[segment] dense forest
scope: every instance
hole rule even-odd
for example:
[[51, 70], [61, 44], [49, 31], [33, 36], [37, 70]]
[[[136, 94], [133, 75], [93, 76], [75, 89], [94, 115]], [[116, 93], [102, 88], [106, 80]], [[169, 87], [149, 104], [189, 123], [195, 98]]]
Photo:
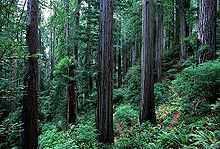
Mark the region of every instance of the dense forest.
[[220, 149], [220, 0], [0, 0], [0, 149], [96, 149], [101, 148], [116, 149]]

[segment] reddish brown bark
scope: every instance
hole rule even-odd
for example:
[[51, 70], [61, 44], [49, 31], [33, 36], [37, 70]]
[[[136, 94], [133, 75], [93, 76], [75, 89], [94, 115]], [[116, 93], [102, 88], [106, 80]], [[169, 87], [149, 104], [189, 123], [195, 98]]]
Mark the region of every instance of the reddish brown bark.
[[184, 37], [185, 38], [189, 35], [188, 30], [189, 27], [188, 26], [186, 18], [187, 10], [189, 8], [190, 2], [189, 0], [177, 0], [177, 7], [178, 5], [177, 9], [179, 9], [179, 13], [177, 14], [179, 17], [179, 27], [180, 35], [179, 33], [180, 43], [180, 59], [183, 61], [187, 59], [188, 55], [188, 50], [186, 45], [184, 41]]
[[200, 1], [199, 14], [199, 25], [198, 30], [199, 28], [198, 35], [198, 39], [201, 45], [204, 46], [204, 45], [207, 46], [208, 49], [199, 52], [199, 63], [201, 63], [205, 61], [206, 60], [212, 59], [215, 57], [216, 53], [216, 9], [217, 1], [215, 0], [202, 0]]
[[[80, 16], [80, 6], [81, 0], [77, 0], [76, 3], [77, 7], [77, 11], [75, 15], [75, 36], [78, 36], [79, 34], [79, 30]], [[79, 41], [77, 37], [74, 41], [74, 52], [75, 60], [78, 61], [78, 49], [79, 45], [78, 41]]]
[[122, 84], [122, 76], [121, 63], [121, 47], [119, 47], [118, 50], [118, 87], [120, 88]]
[[161, 78], [161, 60], [163, 45], [163, 12], [162, 7], [160, 1], [159, 1], [157, 5], [156, 22], [156, 40], [155, 51], [156, 49], [155, 60], [156, 76], [156, 81], [159, 81]]
[[112, 40], [112, 21], [113, 17], [112, 6], [112, 0], [102, 0], [100, 5], [101, 15], [101, 32], [100, 36], [101, 40], [100, 54], [100, 64], [101, 68], [100, 75], [100, 86], [98, 94], [101, 93], [98, 97], [97, 118], [98, 139], [98, 141], [104, 143], [108, 144], [113, 142], [113, 115], [112, 94], [112, 83], [113, 61]]
[[[76, 119], [77, 107], [77, 97], [75, 89], [76, 88], [76, 84], [74, 80], [70, 80], [68, 83], [67, 89], [68, 107], [68, 116], [67, 114], [68, 123], [75, 123]], [[73, 79], [74, 77], [74, 67], [72, 66], [71, 65], [69, 69], [70, 73], [69, 71], [69, 77], [70, 75]]]
[[[68, 69], [68, 74], [70, 78], [71, 76], [71, 80], [68, 81], [67, 86], [67, 102], [68, 100], [67, 119], [68, 123], [74, 123], [76, 121], [77, 103], [76, 88], [75, 90], [76, 86], [74, 79], [74, 73], [75, 69], [73, 64], [71, 65], [70, 65]], [[68, 20], [69, 14], [69, 0], [64, 0], [64, 5], [66, 13], [66, 17], [64, 26], [65, 36], [65, 45], [68, 57], [70, 58], [74, 55], [74, 51], [71, 50], [70, 45], [69, 39], [70, 31], [69, 18]]]
[[141, 105], [140, 122], [148, 121], [148, 120], [153, 123], [155, 123], [156, 119], [154, 101], [154, 95], [153, 90], [154, 86], [153, 71], [153, 63], [154, 65], [153, 55], [154, 51], [152, 51], [154, 46], [154, 33], [153, 22], [152, 3], [154, 1], [148, 0], [143, 0], [143, 43], [141, 59], [141, 86], [141, 98], [140, 107]]
[[27, 22], [26, 35], [26, 39], [28, 50], [28, 54], [26, 64], [26, 70], [24, 78], [24, 84], [25, 88], [24, 89], [23, 102], [22, 119], [23, 123], [22, 142], [22, 148], [25, 149], [37, 149], [38, 143], [38, 127], [37, 120], [38, 122], [37, 111], [38, 108], [37, 103], [37, 95], [38, 71], [37, 52], [39, 47], [38, 36], [38, 4], [37, 0], [28, 0], [27, 7], [27, 18], [28, 16]]

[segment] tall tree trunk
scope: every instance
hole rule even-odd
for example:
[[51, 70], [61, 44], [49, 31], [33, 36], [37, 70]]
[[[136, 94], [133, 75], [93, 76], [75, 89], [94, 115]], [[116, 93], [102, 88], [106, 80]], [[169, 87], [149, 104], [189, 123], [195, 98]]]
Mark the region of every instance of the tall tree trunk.
[[101, 13], [103, 10], [103, 1], [101, 0], [96, 2], [99, 2], [100, 11], [99, 22], [99, 43], [97, 49], [96, 66], [97, 73], [96, 80], [97, 96], [97, 100], [96, 117], [96, 129], [99, 130], [101, 126], [100, 125], [100, 118], [101, 114], [100, 116], [101, 108], [101, 82], [100, 77], [101, 79], [101, 56], [102, 58], [101, 51], [102, 37], [101, 33], [102, 35], [102, 21], [101, 17], [102, 19]]
[[[120, 88], [122, 84], [122, 59], [121, 55], [122, 49], [121, 51], [122, 47], [122, 37], [120, 33], [120, 37], [118, 37], [117, 45], [118, 49], [118, 55], [117, 60], [118, 58], [118, 64], [117, 62], [118, 66], [118, 73], [117, 71], [118, 75], [117, 73], [118, 81], [118, 88]], [[121, 19], [119, 19], [118, 24], [119, 24], [118, 28], [118, 32], [121, 33], [121, 28], [122, 24]]]
[[80, 20], [80, 9], [81, 5], [80, 7], [81, 0], [76, 0], [77, 4], [76, 3], [77, 7], [77, 10], [75, 16], [75, 36], [76, 38], [74, 40], [74, 54], [76, 62], [78, 62], [78, 56], [79, 42], [78, 43], [79, 39], [78, 41], [79, 34], [79, 30]]
[[118, 47], [119, 45], [118, 52], [118, 88], [120, 88], [122, 84], [122, 77], [121, 64], [121, 50], [120, 41], [119, 43]]
[[174, 0], [174, 4], [173, 2], [174, 6], [173, 5], [174, 9], [174, 12], [173, 12], [175, 15], [175, 23], [174, 21], [175, 27], [175, 32], [174, 39], [173, 39], [175, 42], [175, 47], [174, 47], [176, 51], [179, 51], [181, 45], [180, 42], [180, 18], [181, 16], [179, 15], [181, 10], [180, 11], [180, 7], [179, 4], [180, 6], [180, 1], [184, 1], [182, 0]]
[[[67, 86], [67, 98], [68, 104], [67, 115], [67, 119], [68, 123], [74, 123], [76, 120], [76, 107], [77, 103], [76, 88], [75, 90], [76, 86], [74, 79], [74, 69], [75, 69], [73, 64], [71, 64], [68, 69], [68, 75], [72, 78], [68, 81]], [[70, 58], [75, 54], [73, 53], [75, 52], [71, 51], [69, 39], [70, 32], [69, 27], [69, 18], [68, 20], [69, 14], [69, 0], [64, 0], [64, 6], [66, 13], [66, 17], [64, 29], [65, 29], [65, 45], [68, 57]]]
[[[42, 84], [41, 80], [41, 76], [42, 78], [41, 73], [41, 59], [38, 63], [38, 92], [42, 91], [41, 90], [41, 82]], [[41, 31], [39, 28], [38, 33], [39, 41], [38, 39], [39, 45], [39, 52], [38, 50], [39, 54], [42, 54], [42, 50], [41, 39]], [[39, 23], [40, 21], [40, 16], [39, 18]]]
[[[87, 2], [88, 6], [87, 13], [87, 26], [86, 30], [87, 34], [87, 39], [88, 37], [86, 44], [87, 45], [86, 49], [87, 49], [85, 53], [85, 68], [88, 72], [91, 66], [91, 62], [92, 48], [91, 50], [92, 46], [91, 39], [90, 33], [91, 35], [91, 20], [90, 15], [92, 10], [90, 9], [92, 9], [91, 0], [88, 0]], [[89, 100], [89, 96], [92, 90], [92, 77], [90, 73], [88, 73], [87, 78], [87, 80], [85, 84], [85, 99]]]
[[113, 50], [113, 74], [115, 74], [117, 70], [116, 65], [117, 67], [117, 48], [119, 47], [114, 47]]
[[161, 60], [163, 45], [163, 13], [162, 6], [159, 0], [157, 6], [156, 23], [156, 46], [155, 44], [156, 52], [155, 59], [156, 75], [156, 80], [159, 81], [161, 77]]
[[175, 53], [178, 46], [178, 40], [179, 42], [178, 37], [178, 35], [179, 31], [177, 31], [178, 27], [178, 18], [176, 18], [177, 9], [176, 8], [176, 0], [172, 0], [173, 6], [173, 13], [172, 17], [173, 21], [171, 22], [172, 24], [170, 32], [170, 40], [171, 38], [170, 42], [170, 46], [169, 50], [171, 49], [173, 53]]
[[28, 0], [27, 9], [27, 13], [28, 20], [27, 18], [26, 39], [28, 49], [28, 53], [26, 65], [26, 70], [24, 78], [24, 83], [25, 89], [24, 87], [23, 104], [22, 117], [23, 123], [22, 144], [22, 148], [27, 149], [37, 149], [38, 145], [38, 126], [37, 122], [38, 120], [37, 113], [38, 109], [37, 102], [37, 90], [38, 76], [38, 72], [37, 51], [39, 47], [38, 28], [38, 1], [36, 0]]
[[51, 41], [49, 42], [51, 42], [50, 45], [51, 43], [50, 48], [49, 54], [50, 56], [50, 78], [53, 79], [53, 75], [54, 65], [54, 56], [55, 42], [55, 27], [52, 27], [50, 38]]
[[70, 28], [69, 21], [69, 0], [64, 0], [64, 4], [65, 14], [66, 15], [65, 18], [64, 28], [64, 32], [65, 44], [64, 42], [65, 46], [65, 51], [69, 57], [71, 55], [70, 46], [69, 39], [70, 31], [69, 26]]
[[134, 46], [132, 46], [131, 51], [131, 64], [134, 65], [136, 64], [136, 54], [137, 56], [136, 49], [136, 41]]
[[[77, 116], [77, 95], [75, 89], [76, 91], [76, 84], [74, 79], [72, 79], [68, 82], [67, 88], [67, 92], [68, 104], [68, 116], [67, 114], [68, 123], [75, 123]], [[69, 76], [72, 76], [70, 77], [74, 78], [74, 69], [75, 71], [74, 65], [71, 65], [69, 68]]]
[[126, 39], [123, 44], [122, 42], [122, 60], [123, 64], [122, 62], [123, 66], [123, 78], [125, 76], [128, 70], [128, 48], [127, 50], [128, 47], [126, 41]]
[[11, 80], [12, 78], [12, 82], [11, 86], [12, 84], [11, 88], [15, 89], [13, 91], [15, 94], [12, 99], [11, 107], [13, 111], [14, 110], [16, 109], [16, 104], [15, 104], [17, 96], [17, 90], [16, 92], [17, 84], [17, 61], [16, 57], [17, 53], [16, 54], [16, 49], [17, 48], [13, 49], [12, 62], [12, 75]]
[[201, 45], [204, 46], [204, 45], [207, 46], [207, 49], [205, 49], [199, 53], [199, 63], [201, 63], [205, 61], [206, 60], [212, 59], [215, 57], [216, 53], [216, 9], [217, 1], [215, 0], [202, 0], [200, 1], [199, 14], [199, 24], [198, 39]]
[[188, 26], [187, 28], [186, 13], [186, 11], [188, 3], [187, 0], [178, 0], [179, 10], [179, 15], [178, 13], [180, 20], [180, 48], [181, 50], [180, 59], [184, 61], [185, 60], [187, 59], [188, 54], [186, 45], [184, 41], [184, 37], [185, 39], [188, 35], [187, 30]]
[[141, 81], [141, 100], [140, 104], [141, 108], [140, 117], [140, 121], [141, 123], [148, 120], [153, 123], [157, 122], [156, 121], [155, 109], [154, 104], [154, 96], [153, 89], [154, 85], [153, 74], [153, 53], [152, 49], [154, 41], [152, 41], [153, 39], [153, 21], [152, 2], [154, 1], [148, 0], [143, 0], [143, 41], [142, 54], [141, 59], [142, 57], [141, 64]]
[[98, 102], [97, 113], [97, 128], [99, 132], [98, 138], [99, 142], [106, 143], [108, 144], [113, 142], [113, 115], [112, 94], [112, 73], [113, 69], [112, 38], [112, 21], [113, 17], [112, 6], [112, 0], [102, 0], [101, 3], [101, 9], [100, 7], [101, 13], [101, 62], [101, 76], [100, 80], [101, 90], [100, 95], [101, 95]]

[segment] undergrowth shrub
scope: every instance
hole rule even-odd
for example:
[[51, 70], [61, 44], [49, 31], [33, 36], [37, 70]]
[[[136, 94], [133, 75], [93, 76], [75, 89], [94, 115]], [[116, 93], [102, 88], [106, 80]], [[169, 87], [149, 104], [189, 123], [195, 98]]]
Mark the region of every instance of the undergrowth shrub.
[[154, 85], [154, 89], [155, 101], [157, 105], [160, 104], [167, 102], [169, 100], [168, 89], [167, 84], [165, 83], [157, 83]]
[[84, 122], [86, 123], [82, 123], [78, 125], [71, 130], [71, 136], [74, 137], [75, 137], [76, 143], [80, 148], [81, 149], [96, 149], [98, 145], [97, 144], [96, 140], [97, 136], [97, 132], [95, 128], [94, 123], [90, 122]]
[[113, 100], [114, 104], [120, 104], [126, 101], [127, 98], [128, 100], [129, 96], [129, 92], [127, 88], [121, 87], [123, 88], [113, 89]]
[[6, 119], [1, 122], [0, 125], [0, 149], [8, 148], [12, 148], [18, 146], [19, 146], [20, 140], [20, 136], [22, 129], [21, 127], [22, 125], [21, 121], [19, 120], [20, 114], [20, 109], [19, 111], [11, 112]]
[[137, 105], [139, 100], [139, 96], [141, 87], [140, 82], [140, 71], [141, 73], [140, 66], [138, 65], [133, 65], [128, 71], [123, 82], [123, 86], [122, 87], [118, 89], [114, 89], [113, 92], [113, 99], [114, 103], [119, 103], [128, 102]]
[[220, 77], [219, 79], [220, 73], [220, 61], [219, 59], [217, 60], [208, 62], [198, 65], [199, 66], [194, 65], [183, 70], [176, 78], [172, 83], [175, 89], [175, 91], [178, 95], [179, 96], [184, 99], [188, 101], [187, 102], [191, 103], [190, 108], [189, 110], [198, 111], [203, 112], [201, 113], [208, 112], [210, 109], [210, 105], [207, 103], [212, 103], [216, 101], [219, 96], [218, 91], [219, 93], [220, 85]]
[[[135, 125], [131, 131], [128, 131], [124, 134], [116, 139], [114, 146], [114, 148], [119, 149], [130, 148], [143, 149], [141, 148], [148, 149], [169, 149], [174, 148], [172, 149], [181, 148], [192, 149], [196, 148], [207, 149], [219, 149], [220, 145], [220, 133], [219, 129], [220, 127], [219, 120], [219, 116], [214, 116], [210, 118], [210, 115], [205, 117], [197, 119], [196, 121], [191, 121], [190, 124], [185, 122], [184, 120], [180, 121], [178, 126], [171, 128], [164, 127], [159, 125], [157, 126], [153, 126], [147, 122], [141, 126]], [[196, 116], [192, 117], [190, 118], [196, 118]]]
[[171, 129], [156, 127], [147, 123], [140, 126], [136, 126], [132, 131], [125, 135], [117, 139], [116, 138], [115, 148], [123, 149], [124, 148], [135, 148], [139, 149], [143, 148], [148, 149], [170, 148], [180, 148], [185, 140], [185, 133], [180, 132], [180, 130], [178, 129]]
[[119, 123], [124, 127], [128, 127], [134, 125], [138, 122], [138, 111], [133, 109], [131, 105], [122, 105], [117, 108], [116, 109], [116, 110], [114, 114], [114, 121], [115, 123]]
[[46, 124], [43, 128], [43, 133], [40, 135], [39, 140], [40, 145], [40, 149], [64, 149], [62, 148], [76, 149], [80, 147], [78, 146], [77, 146], [74, 139], [70, 137], [70, 133], [67, 131], [58, 131], [58, 130], [55, 126]]
[[40, 148], [45, 149], [79, 149], [96, 149], [98, 146], [96, 139], [97, 137], [96, 130], [93, 123], [83, 121], [83, 122], [77, 125], [72, 125], [71, 128], [65, 131], [59, 131], [59, 130], [55, 125], [49, 124], [44, 125], [42, 129], [43, 131], [41, 135], [40, 136]]

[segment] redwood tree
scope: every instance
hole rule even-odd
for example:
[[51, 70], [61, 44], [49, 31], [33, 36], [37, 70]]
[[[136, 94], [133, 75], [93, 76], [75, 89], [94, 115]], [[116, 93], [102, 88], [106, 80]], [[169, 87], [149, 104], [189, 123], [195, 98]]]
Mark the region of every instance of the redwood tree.
[[180, 35], [179, 33], [180, 45], [180, 59], [184, 61], [185, 60], [187, 59], [188, 54], [188, 50], [186, 45], [184, 41], [184, 37], [185, 38], [189, 35], [188, 30], [189, 30], [189, 26], [188, 26], [186, 18], [187, 16], [187, 10], [190, 6], [190, 0], [177, 0], [177, 9], [179, 10], [177, 16], [178, 14], [179, 22], [179, 29]]
[[38, 86], [37, 88], [38, 80], [38, 67], [37, 56], [37, 52], [39, 48], [38, 26], [38, 1], [36, 0], [28, 0], [27, 7], [27, 18], [26, 35], [26, 39], [28, 52], [26, 64], [26, 70], [24, 78], [24, 84], [25, 88], [24, 89], [23, 102], [22, 119], [23, 123], [22, 144], [22, 148], [25, 149], [37, 149], [38, 143], [38, 127], [37, 120], [38, 122], [37, 113], [38, 109], [37, 102], [37, 92]]
[[[70, 79], [67, 84], [67, 96], [68, 104], [67, 119], [68, 123], [74, 123], [76, 121], [77, 103], [76, 87], [76, 84], [74, 80], [74, 74], [75, 66], [72, 64], [71, 63], [68, 69], [68, 75], [70, 78]], [[69, 0], [64, 0], [64, 7], [66, 12], [66, 16], [64, 28], [65, 32], [65, 46], [67, 53], [67, 54], [69, 58], [73, 57], [74, 53], [75, 52], [71, 50], [70, 45], [70, 29], [69, 18]]]
[[101, 14], [100, 18], [101, 22], [100, 21], [101, 26], [100, 31], [101, 29], [100, 40], [100, 53], [98, 62], [100, 62], [100, 68], [101, 66], [100, 74], [98, 79], [100, 80], [100, 87], [98, 87], [98, 97], [97, 118], [97, 124], [98, 134], [99, 132], [98, 138], [99, 142], [106, 143], [108, 144], [113, 142], [113, 116], [112, 95], [112, 73], [113, 69], [112, 48], [112, 21], [113, 17], [112, 6], [112, 0], [102, 0], [100, 6]]
[[[79, 35], [80, 18], [80, 12], [81, 4], [81, 0], [76, 0], [76, 5], [77, 9], [76, 7], [75, 20], [75, 36], [78, 37]], [[74, 53], [75, 59], [78, 63], [78, 56], [79, 42], [78, 38], [75, 38], [74, 41]]]
[[141, 59], [141, 86], [141, 98], [140, 107], [141, 105], [140, 121], [141, 123], [148, 120], [154, 124], [156, 120], [154, 102], [154, 95], [153, 90], [154, 86], [153, 71], [153, 51], [154, 43], [153, 39], [154, 35], [153, 22], [152, 2], [154, 1], [144, 0], [143, 1], [143, 43]]
[[155, 48], [156, 52], [155, 57], [155, 61], [156, 77], [156, 81], [159, 81], [161, 78], [161, 58], [163, 46], [163, 12], [162, 5], [160, 0], [157, 1], [157, 5], [156, 9], [157, 7], [156, 18], [156, 34], [155, 38], [156, 36]]
[[205, 60], [213, 59], [215, 57], [216, 53], [216, 11], [217, 1], [215, 0], [202, 0], [200, 1], [199, 12], [199, 16], [198, 35], [198, 39], [200, 43], [202, 46], [206, 46], [206, 48], [202, 48], [203, 50], [201, 51], [200, 49], [199, 54], [199, 63], [201, 63]]

